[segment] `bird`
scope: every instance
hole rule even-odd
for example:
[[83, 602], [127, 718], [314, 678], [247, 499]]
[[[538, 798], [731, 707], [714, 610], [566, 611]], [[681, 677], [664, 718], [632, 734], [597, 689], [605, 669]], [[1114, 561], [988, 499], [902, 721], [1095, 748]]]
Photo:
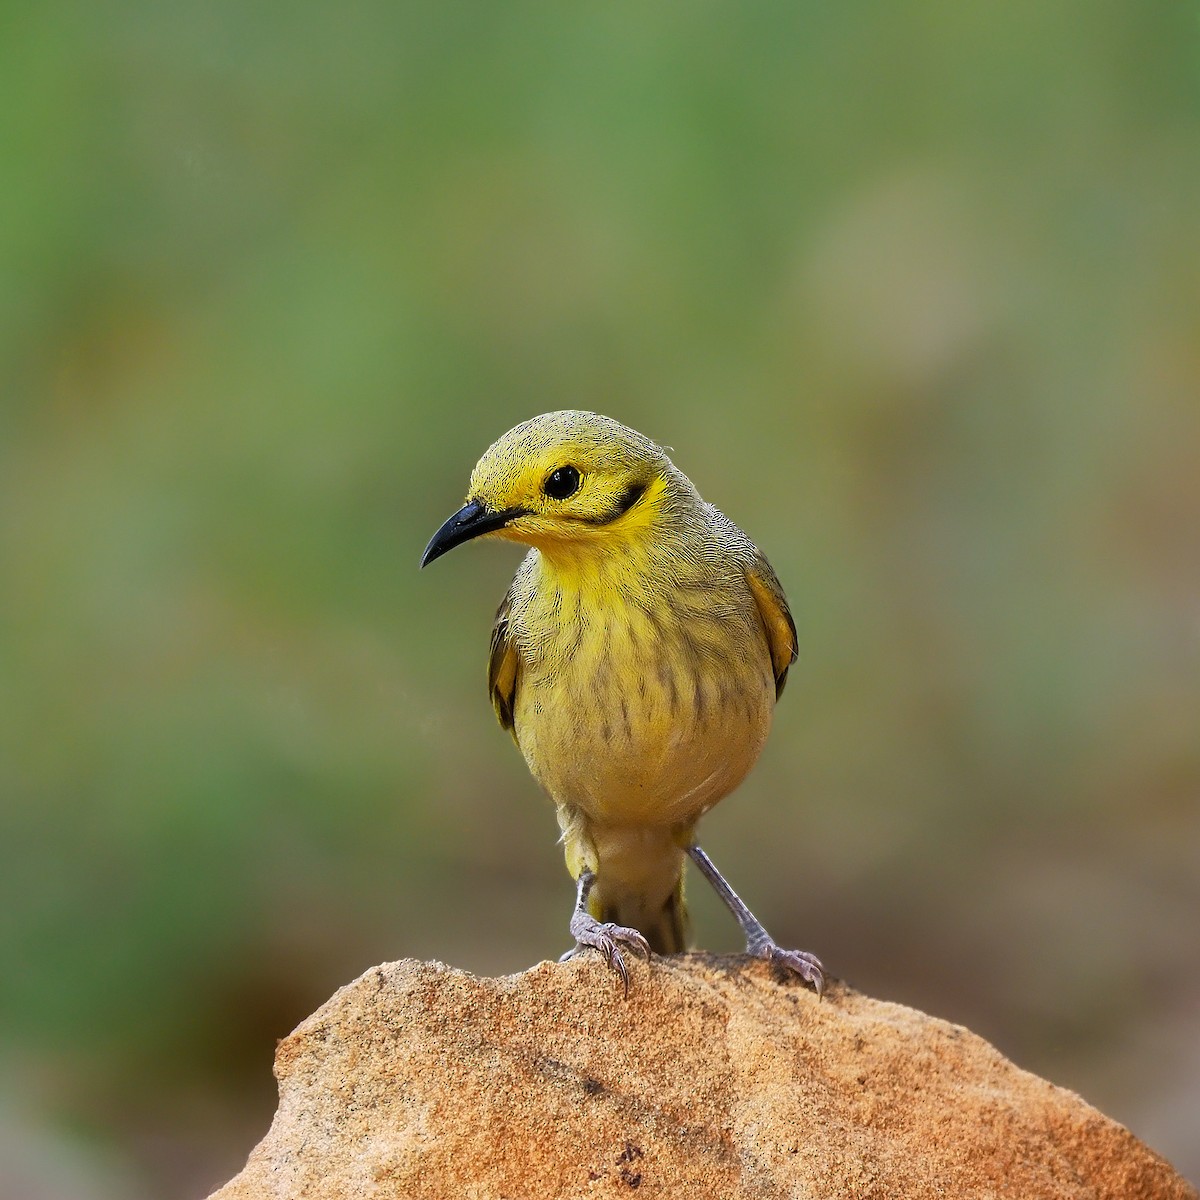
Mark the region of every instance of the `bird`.
[[597, 413], [566, 409], [533, 417], [508, 431], [484, 452], [471, 475], [465, 504], [434, 533], [421, 558], [422, 568], [466, 541], [485, 538], [519, 542], [529, 547], [496, 614], [490, 645], [488, 688], [499, 724], [510, 732], [535, 779], [555, 805], [567, 867], [577, 887], [568, 930], [575, 943], [564, 959], [594, 948], [630, 989], [626, 954], [645, 958], [682, 952], [690, 939], [683, 883], [685, 859], [690, 859], [736, 918], [746, 938], [746, 953], [775, 963], [783, 976], [797, 975], [821, 996], [825, 970], [815, 954], [779, 947], [696, 841], [697, 821], [741, 783], [759, 757], [797, 650], [797, 633], [783, 589], [768, 560], [744, 532], [700, 494], [659, 445], [623, 423]]

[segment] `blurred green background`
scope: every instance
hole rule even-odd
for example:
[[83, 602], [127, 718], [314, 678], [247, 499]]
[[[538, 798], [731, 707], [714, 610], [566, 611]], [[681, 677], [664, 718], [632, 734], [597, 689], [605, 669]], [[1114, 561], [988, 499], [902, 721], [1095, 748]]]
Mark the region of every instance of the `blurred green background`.
[[[791, 596], [802, 646], [766, 755], [748, 783], [705, 822], [704, 844], [780, 939], [811, 949], [856, 986], [972, 1026], [1024, 1066], [1077, 1090], [1200, 1178], [1200, 10], [1193, 2], [616, 4], [50, 3], [0, 15], [0, 1190], [21, 1200], [199, 1197], [237, 1170], [274, 1111], [273, 1042], [357, 972], [399, 956], [434, 957], [478, 972], [509, 973], [564, 950], [571, 895], [552, 814], [488, 707], [483, 680], [490, 621], [518, 556], [512, 547], [479, 546], [417, 573], [424, 540], [459, 503], [477, 455], [512, 423], [553, 407], [597, 408], [668, 444], [685, 473], [766, 549]], [[733, 922], [694, 887], [700, 943], [735, 949]]]

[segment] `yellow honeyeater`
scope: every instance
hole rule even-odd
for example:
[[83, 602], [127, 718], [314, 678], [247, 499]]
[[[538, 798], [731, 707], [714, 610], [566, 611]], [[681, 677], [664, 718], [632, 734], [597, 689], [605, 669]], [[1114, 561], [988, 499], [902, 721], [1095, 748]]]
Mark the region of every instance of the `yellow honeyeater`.
[[488, 684], [499, 723], [510, 731], [535, 778], [555, 803], [568, 867], [578, 886], [570, 930], [577, 946], [597, 948], [629, 987], [622, 951], [671, 953], [685, 949], [688, 935], [682, 883], [684, 856], [689, 856], [735, 915], [746, 936], [748, 953], [775, 961], [822, 991], [825, 976], [815, 955], [779, 948], [694, 840], [697, 820], [740, 783], [759, 756], [796, 650], [796, 633], [784, 593], [768, 561], [745, 534], [699, 494], [658, 445], [615, 420], [585, 411], [561, 411], [538, 416], [508, 431], [485, 452], [472, 473], [466, 504], [437, 531], [424, 551], [422, 567], [468, 539], [489, 535], [530, 546], [497, 613], [491, 641]]

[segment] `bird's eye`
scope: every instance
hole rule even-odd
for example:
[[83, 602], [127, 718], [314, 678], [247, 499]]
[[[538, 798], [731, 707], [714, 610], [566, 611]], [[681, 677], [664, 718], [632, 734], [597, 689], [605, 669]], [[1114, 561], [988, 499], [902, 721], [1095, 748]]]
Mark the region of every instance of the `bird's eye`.
[[551, 498], [558, 500], [565, 500], [575, 493], [580, 485], [580, 473], [574, 466], [564, 466], [555, 470], [545, 481], [543, 485], [543, 492]]

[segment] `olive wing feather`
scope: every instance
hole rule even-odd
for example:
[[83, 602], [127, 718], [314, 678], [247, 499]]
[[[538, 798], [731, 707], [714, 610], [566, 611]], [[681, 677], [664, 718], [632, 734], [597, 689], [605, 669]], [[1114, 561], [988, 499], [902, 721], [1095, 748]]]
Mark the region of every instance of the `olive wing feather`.
[[514, 710], [519, 664], [518, 652], [510, 633], [509, 621], [512, 599], [511, 591], [504, 599], [498, 609], [491, 637], [488, 673], [488, 682], [490, 697], [498, 719], [502, 727], [511, 731], [514, 725]]
[[746, 571], [746, 577], [765, 629], [775, 677], [777, 698], [783, 693], [789, 668], [796, 661], [798, 642], [796, 628], [781, 584], [767, 559], [759, 553]]

